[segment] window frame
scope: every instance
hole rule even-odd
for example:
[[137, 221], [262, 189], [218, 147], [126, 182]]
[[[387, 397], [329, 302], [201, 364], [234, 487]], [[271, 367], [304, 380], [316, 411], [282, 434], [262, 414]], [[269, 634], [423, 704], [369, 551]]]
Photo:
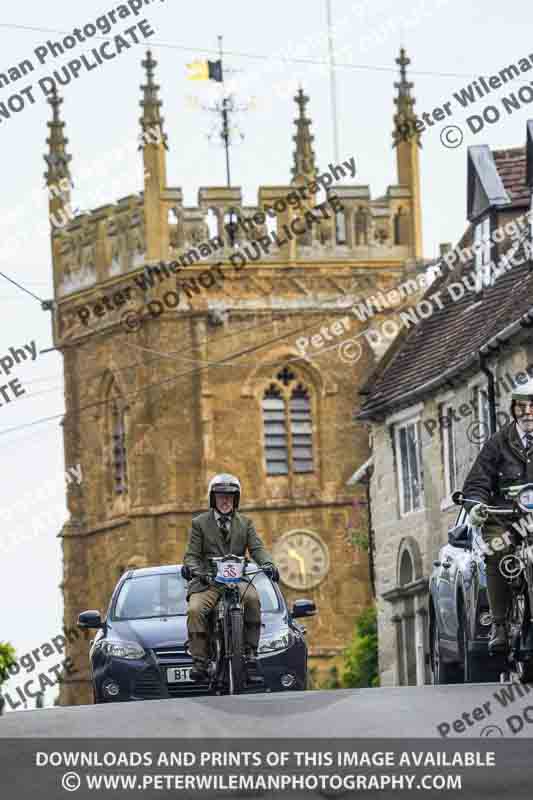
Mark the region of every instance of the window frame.
[[[454, 409], [454, 405], [450, 402], [444, 401], [441, 406], [441, 418], [448, 417], [450, 425], [440, 425], [442, 445], [442, 452], [444, 472], [444, 491], [445, 497], [451, 497], [452, 494], [458, 487], [457, 448], [455, 434], [455, 421], [452, 414], [448, 413]], [[453, 481], [453, 486], [450, 471], [450, 455], [451, 453], [454, 468]]]
[[[397, 477], [400, 517], [402, 518], [411, 514], [420, 512], [425, 510], [424, 481], [422, 454], [421, 419], [420, 415], [402, 418], [394, 423], [394, 440], [396, 452], [396, 471]], [[411, 503], [409, 508], [406, 508], [404, 500], [405, 492], [404, 479], [403, 475], [404, 471], [403, 466], [402, 451], [400, 439], [400, 431], [405, 430], [413, 426], [416, 432], [417, 476], [419, 483], [419, 493], [420, 505], [416, 508], [413, 503], [414, 495], [412, 485], [409, 493], [411, 497]], [[407, 471], [409, 474], [409, 453], [407, 450]], [[412, 479], [410, 473], [408, 478]]]
[[[269, 385], [263, 392], [261, 398], [261, 410], [263, 434], [263, 457], [265, 473], [268, 477], [289, 476], [291, 469], [290, 448], [289, 444], [290, 432], [288, 428], [287, 409], [286, 399], [282, 390], [277, 381], [272, 381]], [[278, 399], [282, 402], [284, 435], [285, 445], [283, 451], [286, 456], [283, 462], [281, 460], [276, 462], [271, 461], [271, 463], [282, 463], [286, 464], [286, 471], [274, 472], [269, 472], [269, 460], [267, 457], [267, 452], [272, 449], [282, 449], [281, 447], [277, 448], [272, 448], [272, 446], [267, 446], [267, 422], [265, 418], [265, 413], [264, 402], [268, 399]], [[266, 395], [274, 388], [278, 390], [278, 394], [269, 398]]]
[[[314, 421], [316, 417], [315, 395], [312, 385], [306, 377], [298, 372], [293, 371], [294, 377], [287, 385], [276, 376], [285, 368], [282, 366], [263, 388], [260, 397], [260, 407], [262, 430], [263, 469], [266, 478], [274, 478], [283, 477], [287, 479], [293, 479], [302, 476], [318, 476], [317, 446]], [[264, 403], [266, 396], [274, 388], [279, 392], [279, 396], [283, 403], [284, 425], [286, 445], [286, 454], [287, 472], [269, 472], [267, 457], [267, 441]], [[295, 447], [301, 447], [303, 443], [293, 440], [298, 434], [293, 432], [293, 427], [303, 421], [298, 419], [298, 410], [293, 407], [293, 394], [300, 386], [308, 397], [308, 421], [310, 432], [306, 434], [309, 438], [309, 445], [305, 444], [311, 451], [310, 459], [296, 458], [294, 453]], [[295, 470], [295, 461], [305, 461], [310, 460], [311, 468], [304, 470]]]

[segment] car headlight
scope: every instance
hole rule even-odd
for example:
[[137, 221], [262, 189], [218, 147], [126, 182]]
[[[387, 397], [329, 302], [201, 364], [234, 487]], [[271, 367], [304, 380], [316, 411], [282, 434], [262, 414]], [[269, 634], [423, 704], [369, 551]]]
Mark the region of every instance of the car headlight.
[[134, 642], [119, 642], [105, 641], [98, 645], [97, 645], [102, 652], [109, 656], [126, 659], [142, 659], [145, 655], [145, 651], [141, 646]]
[[258, 653], [262, 654], [266, 653], [270, 653], [287, 649], [292, 642], [292, 634], [288, 627], [286, 627], [269, 636], [261, 637], [258, 648]]
[[521, 509], [526, 512], [529, 512], [533, 511], [533, 485], [529, 484], [525, 487], [518, 493], [517, 498], [518, 503]]

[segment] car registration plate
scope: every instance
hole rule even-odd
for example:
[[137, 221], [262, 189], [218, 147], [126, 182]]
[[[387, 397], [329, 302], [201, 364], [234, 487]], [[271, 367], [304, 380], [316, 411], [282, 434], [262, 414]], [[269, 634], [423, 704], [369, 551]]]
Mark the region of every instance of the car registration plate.
[[167, 683], [174, 683], [191, 682], [190, 674], [191, 668], [189, 667], [174, 667], [170, 668], [167, 668]]

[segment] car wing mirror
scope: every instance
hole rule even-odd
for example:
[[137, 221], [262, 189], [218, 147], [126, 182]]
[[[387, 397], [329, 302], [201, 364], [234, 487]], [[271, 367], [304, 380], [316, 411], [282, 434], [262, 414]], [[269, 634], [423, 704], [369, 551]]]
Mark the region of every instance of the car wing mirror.
[[96, 610], [89, 610], [83, 612], [79, 614], [77, 624], [78, 627], [87, 629], [92, 628], [103, 628], [103, 623], [101, 617], [100, 612]]
[[464, 523], [448, 530], [448, 541], [451, 546], [462, 549], [471, 549], [472, 543], [472, 539], [470, 527], [467, 523]]
[[295, 600], [291, 614], [293, 618], [297, 618], [313, 616], [317, 613], [316, 605], [313, 601], [305, 599]]
[[458, 490], [457, 490], [452, 493], [451, 498], [453, 503], [457, 505], [462, 505], [464, 500], [464, 495], [462, 491]]

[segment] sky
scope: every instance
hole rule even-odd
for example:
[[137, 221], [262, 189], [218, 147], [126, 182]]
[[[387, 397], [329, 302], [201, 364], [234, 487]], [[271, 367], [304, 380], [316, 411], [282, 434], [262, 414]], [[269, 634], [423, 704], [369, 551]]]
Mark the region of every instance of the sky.
[[[186, 64], [197, 58], [217, 58], [219, 34], [223, 36], [225, 74], [233, 80], [238, 101], [249, 108], [235, 116], [244, 139], [232, 149], [232, 185], [241, 186], [245, 204], [256, 204], [259, 185], [289, 184], [296, 108], [291, 97], [300, 82], [311, 99], [308, 106], [319, 170], [335, 160], [329, 69], [301, 61], [327, 61], [326, 0], [272, 0], [268, 3], [230, 2], [179, 3], [175, 0], [154, 0], [134, 16], [117, 20], [108, 39], [134, 25], [139, 43], [60, 88], [73, 177], [73, 207], [94, 208], [141, 190], [143, 174], [138, 144], [141, 90], [145, 75], [140, 63], [148, 46], [154, 54], [169, 146], [167, 169], [169, 187], [182, 187], [186, 206], [195, 204], [199, 186], [225, 185], [224, 151], [208, 137], [216, 118], [201, 107], [211, 102], [215, 85], [188, 81]], [[0, 275], [0, 394], [0, 439], [3, 469], [0, 493], [0, 641], [11, 641], [19, 656], [55, 638], [62, 628], [60, 527], [67, 515], [64, 502], [65, 466], [63, 447], [61, 420], [64, 409], [62, 356], [52, 349], [51, 311], [42, 310], [40, 301], [53, 298], [52, 270], [43, 158], [51, 111], [38, 82], [102, 41], [95, 38], [53, 58], [47, 45], [119, 8], [120, 2], [70, 3], [65, 0], [23, 1], [3, 7], [0, 17], [0, 75], [28, 58], [36, 70], [0, 89], [0, 107], [31, 84], [33, 100], [6, 119], [0, 115], [1, 205], [0, 271], [37, 296], [32, 297]], [[458, 242], [466, 223], [466, 170], [468, 146], [485, 144], [495, 148], [523, 146], [529, 113], [526, 101], [510, 115], [502, 109], [501, 98], [529, 83], [529, 73], [465, 109], [452, 97], [479, 76], [489, 76], [529, 55], [533, 9], [525, 5], [513, 16], [498, 0], [416, 0], [405, 5], [392, 0], [331, 0], [336, 62], [337, 110], [340, 160], [356, 157], [356, 184], [369, 185], [374, 198], [398, 181], [391, 135], [399, 48], [404, 45], [411, 60], [408, 70], [418, 115], [450, 103], [451, 115], [424, 131], [420, 156], [424, 257], [435, 257], [441, 242]], [[471, 129], [465, 120], [491, 103], [501, 111], [499, 119]], [[10, 348], [25, 349], [27, 359], [9, 365]], [[4, 687], [9, 692], [32, 676], [21, 673]], [[444, 147], [441, 137], [456, 145], [460, 128], [464, 138], [456, 147]], [[50, 656], [43, 668], [54, 666], [61, 659]], [[49, 689], [45, 704], [51, 704], [56, 690]], [[445, 125], [458, 126], [443, 135]]]

